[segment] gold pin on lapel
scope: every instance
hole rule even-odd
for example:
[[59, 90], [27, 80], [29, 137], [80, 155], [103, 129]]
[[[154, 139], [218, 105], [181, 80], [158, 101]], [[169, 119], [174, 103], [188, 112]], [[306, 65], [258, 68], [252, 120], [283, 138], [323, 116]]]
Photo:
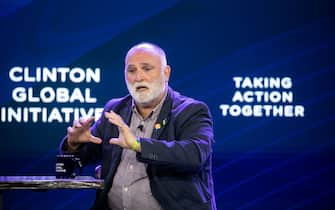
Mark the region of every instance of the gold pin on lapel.
[[156, 131], [157, 130], [161, 128], [161, 124], [160, 123], [156, 123], [155, 126]]

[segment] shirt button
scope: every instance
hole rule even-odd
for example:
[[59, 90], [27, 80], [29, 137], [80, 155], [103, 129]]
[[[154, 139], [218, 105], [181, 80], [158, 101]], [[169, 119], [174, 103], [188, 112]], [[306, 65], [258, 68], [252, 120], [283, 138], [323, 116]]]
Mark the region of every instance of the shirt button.
[[128, 191], [128, 187], [124, 187], [124, 191], [127, 192]]
[[133, 169], [133, 165], [130, 165], [129, 169], [130, 167], [131, 171]]

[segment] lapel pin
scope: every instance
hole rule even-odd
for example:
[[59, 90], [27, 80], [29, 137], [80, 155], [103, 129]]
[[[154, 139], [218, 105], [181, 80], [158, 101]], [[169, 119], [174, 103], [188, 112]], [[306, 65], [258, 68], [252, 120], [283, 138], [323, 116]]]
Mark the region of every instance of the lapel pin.
[[155, 128], [156, 130], [161, 128], [161, 124], [160, 123], [156, 123], [155, 126]]

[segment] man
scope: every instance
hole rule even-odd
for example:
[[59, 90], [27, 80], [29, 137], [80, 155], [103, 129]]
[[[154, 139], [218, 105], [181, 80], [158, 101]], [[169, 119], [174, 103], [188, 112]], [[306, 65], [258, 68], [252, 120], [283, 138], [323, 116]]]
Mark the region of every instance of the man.
[[128, 52], [125, 59], [125, 79], [130, 95], [117, 99], [112, 99], [105, 105], [103, 116], [90, 128], [94, 118], [75, 120], [72, 127], [68, 127], [67, 136], [61, 144], [62, 151], [78, 154], [84, 164], [93, 161], [101, 161], [101, 176], [105, 181], [104, 189], [98, 192], [93, 209], [138, 209], [142, 210], [155, 209], [177, 210], [182, 209], [216, 209], [211, 170], [211, 158], [213, 139], [213, 133], [212, 120], [207, 106], [203, 103], [181, 95], [169, 87], [170, 67], [167, 63], [165, 53], [159, 46], [149, 43], [141, 43], [131, 48]]

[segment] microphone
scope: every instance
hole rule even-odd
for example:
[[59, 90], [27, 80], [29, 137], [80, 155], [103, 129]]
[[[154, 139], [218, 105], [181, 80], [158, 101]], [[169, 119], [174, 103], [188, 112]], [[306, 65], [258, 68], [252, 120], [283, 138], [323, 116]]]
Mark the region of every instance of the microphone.
[[141, 124], [136, 128], [138, 129], [142, 132], [144, 128], [144, 126], [145, 125]]

